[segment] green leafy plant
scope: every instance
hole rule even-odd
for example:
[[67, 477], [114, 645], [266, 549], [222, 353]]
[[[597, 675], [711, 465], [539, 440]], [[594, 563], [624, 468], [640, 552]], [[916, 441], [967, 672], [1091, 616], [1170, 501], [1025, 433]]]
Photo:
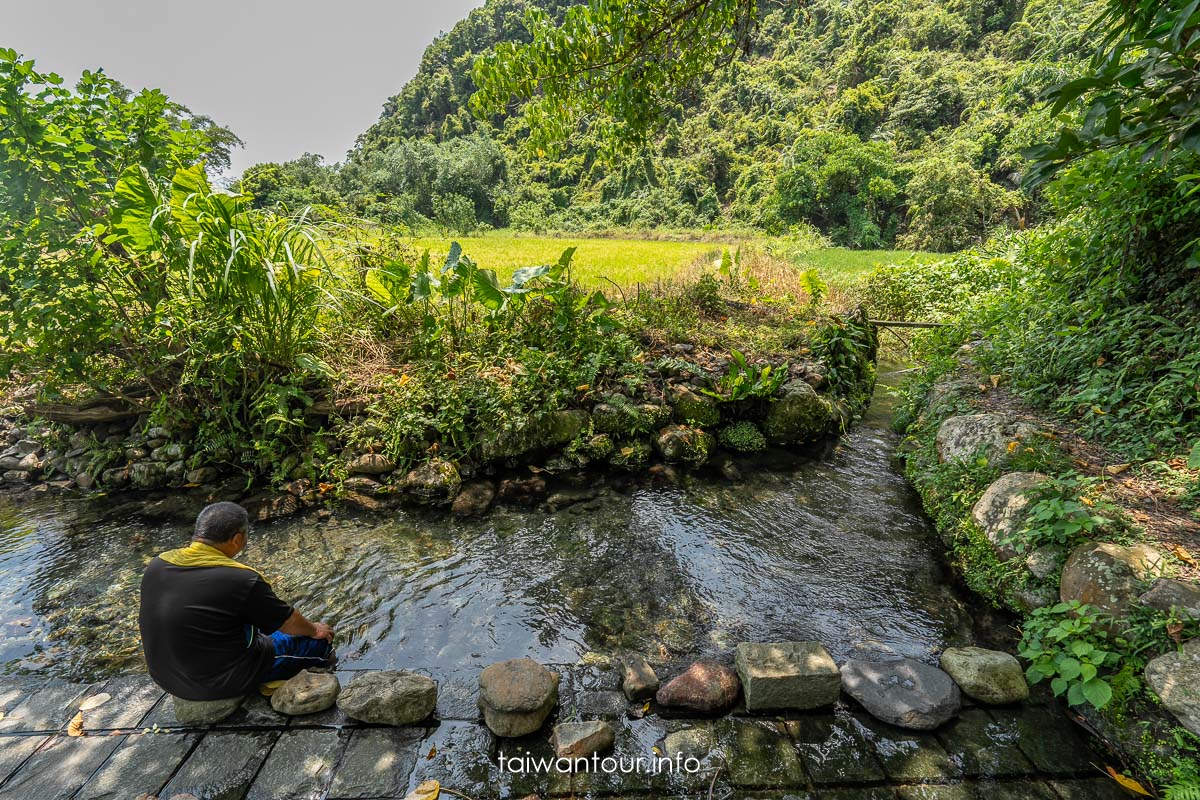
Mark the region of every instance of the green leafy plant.
[[1086, 479], [1076, 474], [1050, 477], [1044, 484], [1028, 492], [1030, 502], [1022, 525], [1007, 540], [1020, 551], [1032, 550], [1044, 545], [1068, 546], [1089, 538], [1100, 529], [1113, 523], [1118, 508], [1107, 499], [1090, 493], [1097, 481]]
[[1102, 617], [1093, 607], [1074, 602], [1036, 609], [1022, 627], [1022, 638], [1018, 647], [1021, 657], [1030, 662], [1026, 672], [1027, 681], [1033, 686], [1048, 679], [1055, 696], [1065, 695], [1070, 705], [1090, 704], [1098, 710], [1105, 708], [1113, 697], [1112, 686], [1105, 676], [1116, 669], [1123, 658], [1102, 628]]
[[703, 393], [725, 402], [734, 402], [754, 398], [767, 398], [773, 396], [788, 377], [787, 364], [777, 369], [769, 365], [760, 367], [750, 363], [741, 351], [732, 348], [730, 361], [726, 374], [721, 378], [715, 391], [711, 389], [700, 389]]
[[748, 420], [741, 420], [723, 428], [719, 434], [719, 441], [721, 445], [735, 451], [748, 453], [764, 451], [767, 447], [767, 442], [763, 434], [755, 424]]

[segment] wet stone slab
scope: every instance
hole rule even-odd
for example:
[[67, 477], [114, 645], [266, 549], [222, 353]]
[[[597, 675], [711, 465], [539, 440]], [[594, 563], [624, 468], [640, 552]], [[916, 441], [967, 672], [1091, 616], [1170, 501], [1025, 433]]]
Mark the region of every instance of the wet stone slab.
[[935, 785], [931, 784], [902, 786], [895, 787], [896, 796], [902, 800], [978, 800], [974, 787], [964, 783], [955, 784]]
[[883, 781], [885, 777], [883, 770], [862, 730], [846, 712], [840, 711], [836, 716], [814, 715], [787, 722], [786, 727], [795, 742], [803, 763], [814, 784], [851, 784]]
[[25, 697], [0, 720], [0, 732], [8, 733], [57, 730], [63, 727], [78, 710], [79, 701], [94, 689], [94, 685], [59, 682], [55, 681], [41, 686]]
[[1115, 782], [1107, 778], [1094, 778], [1079, 780], [1058, 780], [1050, 781], [1051, 787], [1061, 800], [1128, 800], [1130, 795], [1117, 786]]
[[122, 742], [122, 736], [72, 737], [61, 735], [55, 737], [34, 754], [0, 789], [0, 800], [65, 800], [73, 795]]
[[819, 795], [819, 800], [896, 800], [897, 794], [889, 787], [843, 787], [842, 788], [822, 789]]
[[478, 698], [478, 682], [461, 679], [452, 679], [439, 683], [437, 703], [435, 713], [438, 718], [444, 720], [476, 721], [482, 718], [477, 704]]
[[996, 782], [983, 781], [975, 785], [975, 797], [979, 800], [1058, 800], [1058, 797], [1048, 784], [1038, 781]]
[[495, 738], [482, 724], [458, 721], [444, 721], [419, 744], [415, 766], [409, 781], [409, 791], [426, 780], [436, 780], [443, 785], [474, 798], [494, 796], [507, 780], [491, 757]]
[[785, 788], [806, 786], [806, 774], [791, 739], [778, 723], [747, 719], [729, 718], [716, 721], [714, 727], [718, 748], [723, 752], [730, 780], [734, 786], [746, 788]]
[[126, 800], [144, 793], [156, 795], [187, 756], [199, 738], [198, 734], [171, 733], [163, 734], [130, 735], [87, 782], [76, 796], [76, 800]]
[[1005, 716], [997, 721], [986, 710], [976, 708], [963, 711], [958, 718], [939, 729], [937, 736], [952, 759], [962, 767], [964, 775], [975, 778], [1013, 777], [1033, 774], [1036, 770], [1018, 747], [1016, 726], [1011, 717]]
[[191, 793], [204, 800], [241, 800], [249, 788], [254, 777], [270, 751], [278, 734], [274, 732], [253, 733], [245, 732], [221, 732], [207, 734], [161, 794], [169, 799], [175, 794]]
[[324, 729], [286, 731], [281, 734], [246, 795], [247, 800], [323, 800], [333, 779], [334, 773], [350, 737], [350, 733]]
[[854, 719], [866, 738], [870, 742], [887, 778], [896, 782], [945, 782], [963, 778], [963, 771], [960, 765], [954, 761], [932, 734], [920, 734], [891, 726], [864, 715], [855, 715]]
[[85, 731], [136, 728], [166, 694], [148, 676], [140, 675], [116, 678], [88, 693], [84, 700], [99, 694], [108, 694], [111, 698], [101, 705], [84, 713]]
[[230, 716], [214, 725], [214, 729], [243, 728], [283, 728], [289, 724], [289, 717], [274, 710], [269, 699], [257, 692], [246, 697], [240, 707]]
[[328, 800], [359, 800], [363, 798], [380, 798], [403, 797], [425, 733], [421, 728], [364, 728], [353, 731], [345, 752], [334, 776]]
[[7, 713], [35, 694], [37, 690], [47, 683], [49, 679], [36, 676], [6, 676], [0, 678], [0, 711]]
[[994, 718], [1003, 724], [1010, 724], [1015, 728], [1019, 747], [1039, 771], [1055, 775], [1095, 773], [1092, 764], [1095, 759], [1079, 730], [1057, 706], [1028, 706], [1014, 711], [992, 711]]
[[49, 740], [50, 736], [40, 735], [14, 735], [0, 737], [0, 782], [10, 776], [29, 758], [40, 745]]

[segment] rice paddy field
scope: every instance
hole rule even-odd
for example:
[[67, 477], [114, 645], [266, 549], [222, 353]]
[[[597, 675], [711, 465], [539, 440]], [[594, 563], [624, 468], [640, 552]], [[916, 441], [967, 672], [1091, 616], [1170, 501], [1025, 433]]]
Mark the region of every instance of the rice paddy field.
[[[772, 242], [770, 238], [751, 238], [721, 242], [656, 240], [631, 238], [566, 238], [515, 234], [506, 231], [474, 237], [417, 237], [412, 242], [418, 250], [429, 250], [434, 259], [444, 258], [452, 241], [459, 241], [466, 254], [482, 267], [495, 270], [502, 280], [519, 267], [556, 262], [566, 248], [576, 247], [572, 275], [579, 283], [590, 288], [602, 288], [616, 284], [623, 287], [671, 280], [719, 259], [723, 249], [768, 250]], [[784, 258], [801, 270], [815, 268], [823, 279], [834, 288], [846, 288], [878, 265], [913, 260], [929, 262], [943, 258], [941, 254], [920, 252], [883, 250], [857, 251], [840, 248], [819, 248], [810, 250], [790, 251]]]

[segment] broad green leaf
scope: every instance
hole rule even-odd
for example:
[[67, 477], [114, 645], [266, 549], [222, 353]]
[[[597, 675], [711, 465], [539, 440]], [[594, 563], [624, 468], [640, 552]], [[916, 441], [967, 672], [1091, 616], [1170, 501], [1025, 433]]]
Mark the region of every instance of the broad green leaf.
[[1082, 694], [1091, 705], [1098, 710], [1103, 709], [1111, 701], [1112, 695], [1112, 688], [1107, 682], [1099, 678], [1093, 678], [1081, 684], [1082, 690]]

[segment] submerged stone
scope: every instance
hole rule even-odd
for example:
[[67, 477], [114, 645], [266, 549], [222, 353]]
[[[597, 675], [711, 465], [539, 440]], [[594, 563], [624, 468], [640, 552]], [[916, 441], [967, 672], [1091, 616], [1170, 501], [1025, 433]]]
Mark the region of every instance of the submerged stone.
[[652, 699], [660, 686], [660, 680], [650, 664], [643, 658], [637, 655], [626, 655], [622, 661], [622, 690], [629, 701], [639, 701]]
[[586, 758], [595, 753], [603, 752], [611, 748], [615, 740], [615, 731], [609, 723], [602, 721], [560, 723], [555, 726], [552, 736], [552, 745], [558, 757], [571, 759]]
[[742, 683], [747, 710], [754, 711], [778, 709], [792, 709], [805, 710], [832, 704], [837, 700], [841, 689], [841, 675], [829, 652], [818, 641], [775, 643], [742, 643], [738, 645], [735, 659], [736, 669]]

